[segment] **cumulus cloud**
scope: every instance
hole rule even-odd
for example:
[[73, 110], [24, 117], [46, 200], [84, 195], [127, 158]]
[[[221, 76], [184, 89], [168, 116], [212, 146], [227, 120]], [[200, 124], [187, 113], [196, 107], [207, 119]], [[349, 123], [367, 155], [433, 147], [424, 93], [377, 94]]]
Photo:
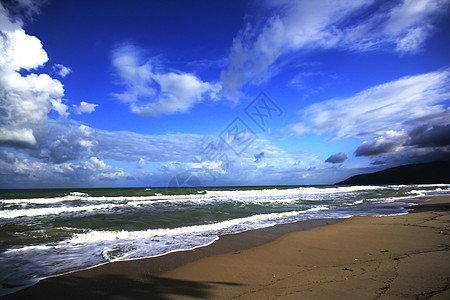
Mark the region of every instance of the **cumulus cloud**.
[[60, 100], [51, 99], [50, 102], [52, 105], [52, 109], [58, 112], [59, 116], [62, 117], [67, 116], [70, 114], [66, 111], [68, 110], [68, 106], [60, 101]]
[[32, 130], [27, 128], [18, 128], [14, 130], [9, 130], [3, 127], [0, 130], [0, 144], [21, 147], [30, 147], [36, 144], [37, 142]]
[[[16, 14], [13, 19], [1, 2], [0, 4], [0, 76], [0, 146], [4, 146], [0, 151], [0, 186], [5, 187], [41, 186], [46, 183], [57, 186], [61, 183], [68, 185], [81, 180], [87, 184], [91, 181], [106, 180], [114, 180], [125, 175], [122, 170], [108, 165], [93, 155], [96, 141], [89, 127], [83, 125], [79, 126], [71, 125], [71, 121], [66, 118], [69, 114], [67, 105], [63, 103], [64, 90], [62, 83], [46, 74], [36, 74], [39, 68], [43, 66], [49, 59], [38, 37], [26, 34], [22, 27], [22, 21], [17, 17], [21, 15], [29, 17], [33, 13], [38, 12], [37, 1], [7, 1], [6, 6]], [[55, 70], [59, 72], [62, 77], [67, 74], [69, 69], [61, 65], [55, 65]], [[48, 116], [52, 110], [58, 113], [60, 118], [56, 119]], [[21, 75], [23, 70], [29, 71], [25, 75]]]
[[74, 109], [76, 114], [80, 114], [85, 113], [89, 114], [95, 111], [95, 109], [98, 105], [99, 104], [94, 104], [83, 101], [77, 106], [78, 105], [73, 105]]
[[102, 181], [114, 181], [126, 177], [127, 174], [120, 168], [116, 168], [95, 157], [90, 158], [79, 162], [70, 162], [58, 164], [51, 164], [44, 162], [31, 160], [20, 153], [15, 153], [4, 150], [0, 150], [0, 157], [0, 185], [2, 188], [15, 186], [22, 187], [26, 186], [31, 187], [41, 187], [45, 185], [49, 187], [62, 186], [72, 186], [77, 185], [90, 186], [95, 185]]
[[33, 157], [38, 158], [50, 163], [61, 163], [74, 160], [85, 159], [97, 154], [98, 150], [97, 149], [98, 143], [95, 130], [85, 125], [73, 126], [67, 124], [49, 123], [49, 132], [44, 142], [40, 143], [38, 147], [30, 150], [29, 155]]
[[79, 125], [72, 121], [65, 123], [55, 121], [47, 123], [47, 135], [36, 146], [29, 149], [27, 153], [32, 157], [51, 163], [59, 163], [87, 159], [93, 156], [103, 159], [137, 163], [135, 161], [158, 162], [176, 161], [181, 162], [192, 161], [194, 156], [202, 151], [202, 142], [205, 137], [201, 135], [189, 134], [146, 135], [125, 131], [108, 131], [96, 129], [85, 125]]
[[417, 52], [434, 30], [433, 24], [448, 6], [448, 2], [444, 0], [406, 0], [379, 4], [375, 1], [369, 0], [350, 0], [336, 1], [320, 0], [312, 2], [307, 0], [299, 1], [290, 0], [288, 1], [266, 1], [264, 7], [270, 11], [270, 18], [262, 21], [259, 17], [254, 23], [247, 23], [234, 39], [229, 58], [229, 66], [220, 74], [223, 81], [223, 92], [229, 98], [235, 100], [239, 95], [240, 88], [247, 83], [256, 84], [266, 81], [276, 74], [283, 57], [291, 53], [321, 49], [338, 48], [351, 51], [370, 51], [380, 49], [388, 49], [402, 53]]
[[443, 103], [450, 98], [450, 70], [446, 69], [414, 76], [408, 76], [364, 90], [348, 98], [332, 99], [310, 105], [302, 111], [302, 122], [290, 126], [290, 130], [297, 135], [312, 133], [320, 135], [326, 133], [333, 139], [339, 139], [351, 137], [366, 139], [381, 135], [390, 130], [409, 130], [419, 125], [432, 125], [449, 123], [450, 111]]
[[347, 159], [347, 155], [344, 153], [341, 152], [334, 154], [329, 157], [324, 161], [330, 163], [334, 164], [343, 162]]
[[44, 64], [49, 59], [40, 41], [37, 37], [28, 35], [21, 27], [21, 22], [10, 20], [8, 13], [0, 3], [0, 14], [2, 21], [0, 24], [1, 34], [0, 36], [1, 40], [0, 47], [2, 51], [2, 55], [0, 58], [0, 65], [3, 72], [10, 72], [17, 71], [21, 69], [30, 70], [34, 69]]
[[88, 171], [92, 180], [98, 179], [103, 180], [107, 179], [108, 180], [113, 180], [118, 177], [122, 177], [126, 175], [122, 170], [123, 169], [113, 167], [107, 164], [95, 157], [91, 157], [89, 161], [84, 161], [79, 164], [74, 166], [79, 170], [84, 171]]
[[54, 64], [52, 69], [54, 73], [55, 73], [63, 78], [65, 77], [73, 71], [69, 68], [61, 64]]
[[[42, 182], [47, 180], [57, 186], [72, 186], [77, 184], [81, 185], [100, 186], [102, 181], [109, 180], [125, 180], [125, 173], [119, 169], [105, 163], [107, 161], [119, 161], [123, 164], [135, 165], [139, 168], [147, 165], [149, 161], [163, 163], [172, 162], [194, 168], [193, 157], [202, 151], [204, 136], [188, 134], [146, 135], [123, 131], [115, 132], [105, 131], [92, 128], [85, 125], [77, 125], [74, 121], [62, 122], [55, 120], [47, 124], [47, 134], [36, 145], [19, 151], [6, 148], [0, 150], [0, 173], [0, 186], [5, 187], [32, 187], [39, 182], [39, 177]], [[174, 176], [168, 168], [166, 174], [162, 171], [152, 177], [157, 177], [159, 181], [146, 177], [144, 173], [135, 175], [135, 183], [142, 184], [141, 179], [145, 177], [145, 184], [152, 182], [158, 185], [165, 185], [170, 176]], [[214, 162], [208, 166], [220, 170], [220, 163]], [[203, 168], [197, 164], [198, 171], [203, 173]], [[90, 178], [93, 180], [88, 183], [86, 178]], [[97, 177], [94, 172], [100, 172]], [[58, 180], [53, 179], [57, 174]], [[11, 140], [17, 141], [13, 136]]]
[[0, 50], [2, 54], [0, 58], [0, 122], [2, 126], [0, 133], [0, 145], [4, 144], [19, 147], [28, 147], [35, 146], [45, 135], [48, 114], [51, 110], [55, 110], [61, 115], [66, 115], [67, 106], [61, 102], [64, 92], [63, 86], [58, 80], [52, 79], [48, 74], [30, 74], [23, 77], [18, 71], [23, 70], [31, 71], [38, 68], [47, 62], [48, 58], [39, 39], [24, 32], [21, 21], [12, 21], [7, 10], [0, 3]]
[[121, 93], [115, 93], [114, 96], [123, 102], [128, 103], [132, 112], [140, 115], [154, 117], [164, 114], [185, 113], [194, 105], [208, 99], [216, 99], [221, 87], [219, 83], [212, 83], [204, 82], [194, 75], [189, 73], [175, 72], [162, 72], [159, 64], [156, 58], [144, 60], [141, 51], [133, 46], [129, 45], [114, 49], [112, 63], [116, 70], [120, 80], [120, 84], [125, 87], [125, 91]]

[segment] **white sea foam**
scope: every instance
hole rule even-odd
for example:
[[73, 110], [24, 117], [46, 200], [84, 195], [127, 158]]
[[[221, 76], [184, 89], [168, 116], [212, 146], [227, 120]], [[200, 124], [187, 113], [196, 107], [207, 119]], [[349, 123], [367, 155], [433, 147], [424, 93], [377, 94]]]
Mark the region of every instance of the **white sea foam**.
[[420, 187], [433, 187], [437, 186], [442, 187], [446, 187], [450, 188], [450, 184], [417, 184], [413, 186]]
[[70, 192], [69, 194], [70, 196], [79, 197], [85, 197], [90, 196], [86, 193], [80, 192], [73, 191], [75, 192]]
[[11, 204], [53, 204], [61, 202], [79, 200], [93, 202], [110, 202], [121, 201], [126, 202], [131, 205], [136, 201], [136, 205], [153, 204], [167, 202], [188, 202], [205, 203], [213, 200], [220, 201], [228, 200], [257, 201], [280, 201], [289, 202], [289, 197], [293, 198], [300, 196], [308, 195], [310, 199], [314, 195], [334, 194], [339, 193], [345, 193], [368, 190], [385, 189], [385, 186], [350, 186], [348, 187], [305, 187], [286, 189], [278, 189], [274, 188], [266, 189], [224, 191], [210, 190], [205, 190], [205, 194], [175, 195], [167, 195], [157, 194], [149, 196], [101, 196], [93, 197], [85, 193], [77, 192], [72, 192], [68, 195], [62, 197], [46, 198], [14, 199], [8, 199], [0, 200], [0, 203]]
[[[284, 198], [282, 201], [290, 201], [284, 197], [307, 196], [310, 200], [315, 195], [337, 194], [390, 189], [391, 188], [399, 188], [408, 187], [405, 185], [390, 185], [388, 186], [347, 186], [325, 187], [304, 187], [284, 189], [269, 188], [267, 189], [241, 190], [236, 190], [232, 191], [228, 190], [205, 190], [205, 194], [175, 195], [167, 195], [157, 194], [149, 196], [101, 196], [93, 197], [85, 193], [77, 192], [72, 192], [68, 195], [62, 197], [46, 198], [16, 199], [6, 199], [0, 200], [0, 203], [11, 204], [52, 204], [60, 202], [80, 200], [85, 201], [100, 202], [119, 201], [128, 202], [128, 204], [135, 202], [142, 204], [147, 204], [167, 202], [203, 202], [213, 200], [243, 200], [247, 199], [250, 201], [276, 200]], [[429, 188], [436, 187], [443, 187], [450, 188], [450, 184], [420, 184], [412, 186]]]
[[365, 201], [361, 200], [356, 200], [358, 201], [354, 201], [353, 203], [347, 204], [350, 205], [356, 205], [361, 204]]
[[41, 204], [39, 203], [46, 204], [52, 204], [57, 203], [63, 201], [59, 198], [37, 198], [35, 199], [10, 199], [0, 200], [0, 203], [9, 204], [28, 204], [26, 203], [35, 204]]
[[[117, 231], [109, 230], [93, 230], [89, 232], [76, 234], [71, 238], [58, 242], [40, 245], [32, 245], [7, 250], [2, 253], [3, 263], [9, 263], [8, 267], [13, 271], [16, 266], [14, 262], [31, 257], [37, 257], [37, 265], [30, 261], [27, 270], [42, 277], [46, 277], [56, 273], [63, 273], [78, 269], [87, 268], [107, 262], [118, 261], [148, 257], [153, 257], [177, 251], [189, 250], [208, 245], [218, 239], [219, 235], [244, 231], [272, 226], [278, 223], [286, 223], [311, 218], [308, 214], [320, 213], [327, 210], [327, 207], [315, 207], [305, 211], [295, 211], [280, 213], [261, 214], [209, 224], [187, 226], [176, 228], [139, 230], [129, 231], [123, 230]], [[338, 215], [323, 215], [324, 218], [332, 218]], [[20, 276], [24, 276], [24, 282], [29, 277], [25, 274]], [[9, 278], [7, 274], [0, 272], [2, 276]]]
[[50, 250], [55, 248], [55, 246], [45, 245], [33, 245], [31, 246], [26, 246], [18, 248], [14, 248], [6, 250], [4, 253], [7, 254], [15, 253], [19, 252], [23, 252], [41, 250]]
[[[221, 235], [268, 227], [281, 223], [287, 223], [312, 218], [309, 214], [314, 214], [326, 211], [328, 207], [315, 207], [305, 211], [296, 211], [280, 213], [261, 214], [209, 224], [187, 226], [176, 228], [139, 230], [133, 231], [92, 230], [86, 233], [76, 234], [71, 238], [53, 244], [26, 246], [3, 252], [3, 256], [15, 260], [25, 257], [39, 257], [39, 262], [45, 266], [41, 271], [42, 276], [48, 276], [52, 273], [62, 273], [75, 269], [86, 268], [94, 265], [115, 261], [158, 256], [176, 251], [182, 251], [204, 246], [212, 243]], [[337, 215], [332, 213], [328, 215], [324, 214], [323, 218], [347, 217], [347, 215]]]
[[67, 206], [57, 207], [36, 208], [26, 209], [4, 210], [0, 211], [0, 218], [5, 218], [7, 219], [27, 216], [27, 217], [48, 215], [65, 213], [80, 212], [89, 211], [110, 209], [118, 206], [119, 205], [107, 204], [101, 204], [99, 205], [95, 205], [72, 207], [65, 207]]
[[239, 232], [245, 230], [249, 230], [272, 226], [277, 224], [277, 220], [288, 219], [294, 221], [293, 217], [301, 215], [310, 212], [315, 212], [329, 209], [323, 205], [303, 211], [295, 211], [279, 213], [261, 214], [242, 218], [238, 218], [211, 224], [195, 225], [175, 228], [157, 229], [152, 229], [137, 231], [128, 231], [124, 230], [116, 231], [100, 231], [94, 230], [87, 233], [77, 234], [69, 240], [63, 242], [65, 243], [78, 244], [92, 243], [122, 240], [132, 240], [165, 236], [174, 236], [188, 234], [221, 234]]

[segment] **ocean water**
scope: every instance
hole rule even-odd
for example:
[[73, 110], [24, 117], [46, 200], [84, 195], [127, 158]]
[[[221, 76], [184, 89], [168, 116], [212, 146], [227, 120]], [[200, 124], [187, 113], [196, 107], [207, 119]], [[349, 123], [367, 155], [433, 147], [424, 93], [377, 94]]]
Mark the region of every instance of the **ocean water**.
[[243, 187], [94, 189], [16, 190], [0, 190], [0, 295], [4, 295], [34, 283], [43, 278], [83, 269], [110, 262], [158, 256], [172, 252], [192, 249], [213, 243], [221, 235], [268, 227], [280, 224], [312, 219], [347, 218], [351, 216], [377, 216], [403, 214], [422, 197], [444, 194], [450, 194], [450, 184], [430, 185], [337, 186], [287, 186]]

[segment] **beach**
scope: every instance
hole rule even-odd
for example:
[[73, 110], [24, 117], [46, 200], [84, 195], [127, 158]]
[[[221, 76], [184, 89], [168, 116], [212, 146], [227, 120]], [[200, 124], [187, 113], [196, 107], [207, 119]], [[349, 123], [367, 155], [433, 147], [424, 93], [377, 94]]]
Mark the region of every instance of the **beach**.
[[[420, 203], [408, 214], [379, 217], [352, 217], [340, 222], [325, 220], [306, 230], [294, 231], [295, 228], [286, 229], [287, 233], [277, 238], [278, 231], [269, 228], [220, 237], [218, 241], [209, 246], [190, 251], [172, 253], [155, 258], [112, 263], [86, 270], [46, 279], [33, 286], [5, 297], [5, 299], [87, 299], [91, 298], [126, 299], [332, 299], [449, 299], [450, 267], [450, 215], [450, 196], [436, 196]], [[266, 236], [269, 241], [256, 238], [251, 235]]]

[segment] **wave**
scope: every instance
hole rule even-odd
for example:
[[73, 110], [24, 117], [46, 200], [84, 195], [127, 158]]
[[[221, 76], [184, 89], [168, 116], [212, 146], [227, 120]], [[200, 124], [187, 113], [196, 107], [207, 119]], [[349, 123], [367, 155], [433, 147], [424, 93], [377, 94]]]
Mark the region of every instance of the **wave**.
[[311, 212], [315, 212], [329, 209], [328, 207], [322, 206], [313, 208], [303, 211], [295, 211], [279, 213], [262, 214], [254, 215], [249, 217], [239, 218], [229, 220], [210, 224], [186, 226], [177, 228], [155, 229], [151, 229], [140, 231], [128, 231], [124, 230], [116, 231], [91, 231], [87, 233], [77, 234], [72, 238], [63, 243], [80, 244], [124, 240], [166, 236], [173, 236], [187, 234], [222, 234], [233, 233], [267, 227], [276, 225], [280, 220], [289, 221], [294, 221], [294, 217]]
[[210, 190], [206, 189], [196, 193], [176, 195], [164, 195], [160, 193], [155, 193], [154, 195], [138, 196], [90, 196], [89, 194], [80, 192], [71, 192], [67, 195], [60, 197], [39, 198], [17, 199], [1, 199], [0, 203], [11, 204], [52, 204], [69, 201], [98, 201], [102, 202], [107, 201], [151, 201], [160, 202], [169, 201], [173, 202], [190, 200], [191, 201], [200, 200], [213, 197], [228, 198], [260, 197], [262, 196], [271, 197], [275, 196], [278, 197], [300, 195], [328, 194], [368, 190], [385, 189], [385, 186], [355, 186], [351, 187], [306, 187], [283, 189], [272, 188], [266, 189], [238, 190]]
[[[46, 198], [16, 199], [6, 199], [0, 200], [0, 218], [9, 219], [20, 217], [29, 217], [72, 213], [77, 212], [89, 212], [102, 210], [107, 211], [119, 207], [143, 207], [155, 205], [184, 205], [209, 205], [237, 203], [265, 206], [289, 206], [313, 201], [326, 204], [331, 201], [345, 202], [351, 205], [354, 201], [351, 197], [362, 198], [374, 201], [383, 202], [422, 197], [431, 194], [435, 195], [448, 193], [449, 184], [435, 184], [431, 185], [417, 185], [407, 186], [410, 190], [406, 190], [405, 185], [380, 186], [316, 187], [306, 187], [283, 189], [272, 188], [268, 189], [236, 190], [205, 190], [205, 194], [135, 196], [93, 197], [81, 192], [72, 192], [64, 197]], [[402, 194], [391, 197], [382, 197], [389, 194], [393, 190], [402, 190]], [[51, 206], [67, 200], [71, 203], [63, 206]], [[20, 205], [20, 207], [10, 209], [10, 205]], [[40, 207], [45, 204], [48, 207]]]
[[60, 207], [35, 208], [28, 209], [12, 210], [0, 210], [0, 218], [10, 219], [20, 217], [28, 217], [59, 214], [66, 213], [80, 212], [100, 210], [109, 209], [120, 206], [119, 205], [107, 204], [99, 204], [101, 205], [96, 205], [73, 207], [68, 207], [64, 206]]

